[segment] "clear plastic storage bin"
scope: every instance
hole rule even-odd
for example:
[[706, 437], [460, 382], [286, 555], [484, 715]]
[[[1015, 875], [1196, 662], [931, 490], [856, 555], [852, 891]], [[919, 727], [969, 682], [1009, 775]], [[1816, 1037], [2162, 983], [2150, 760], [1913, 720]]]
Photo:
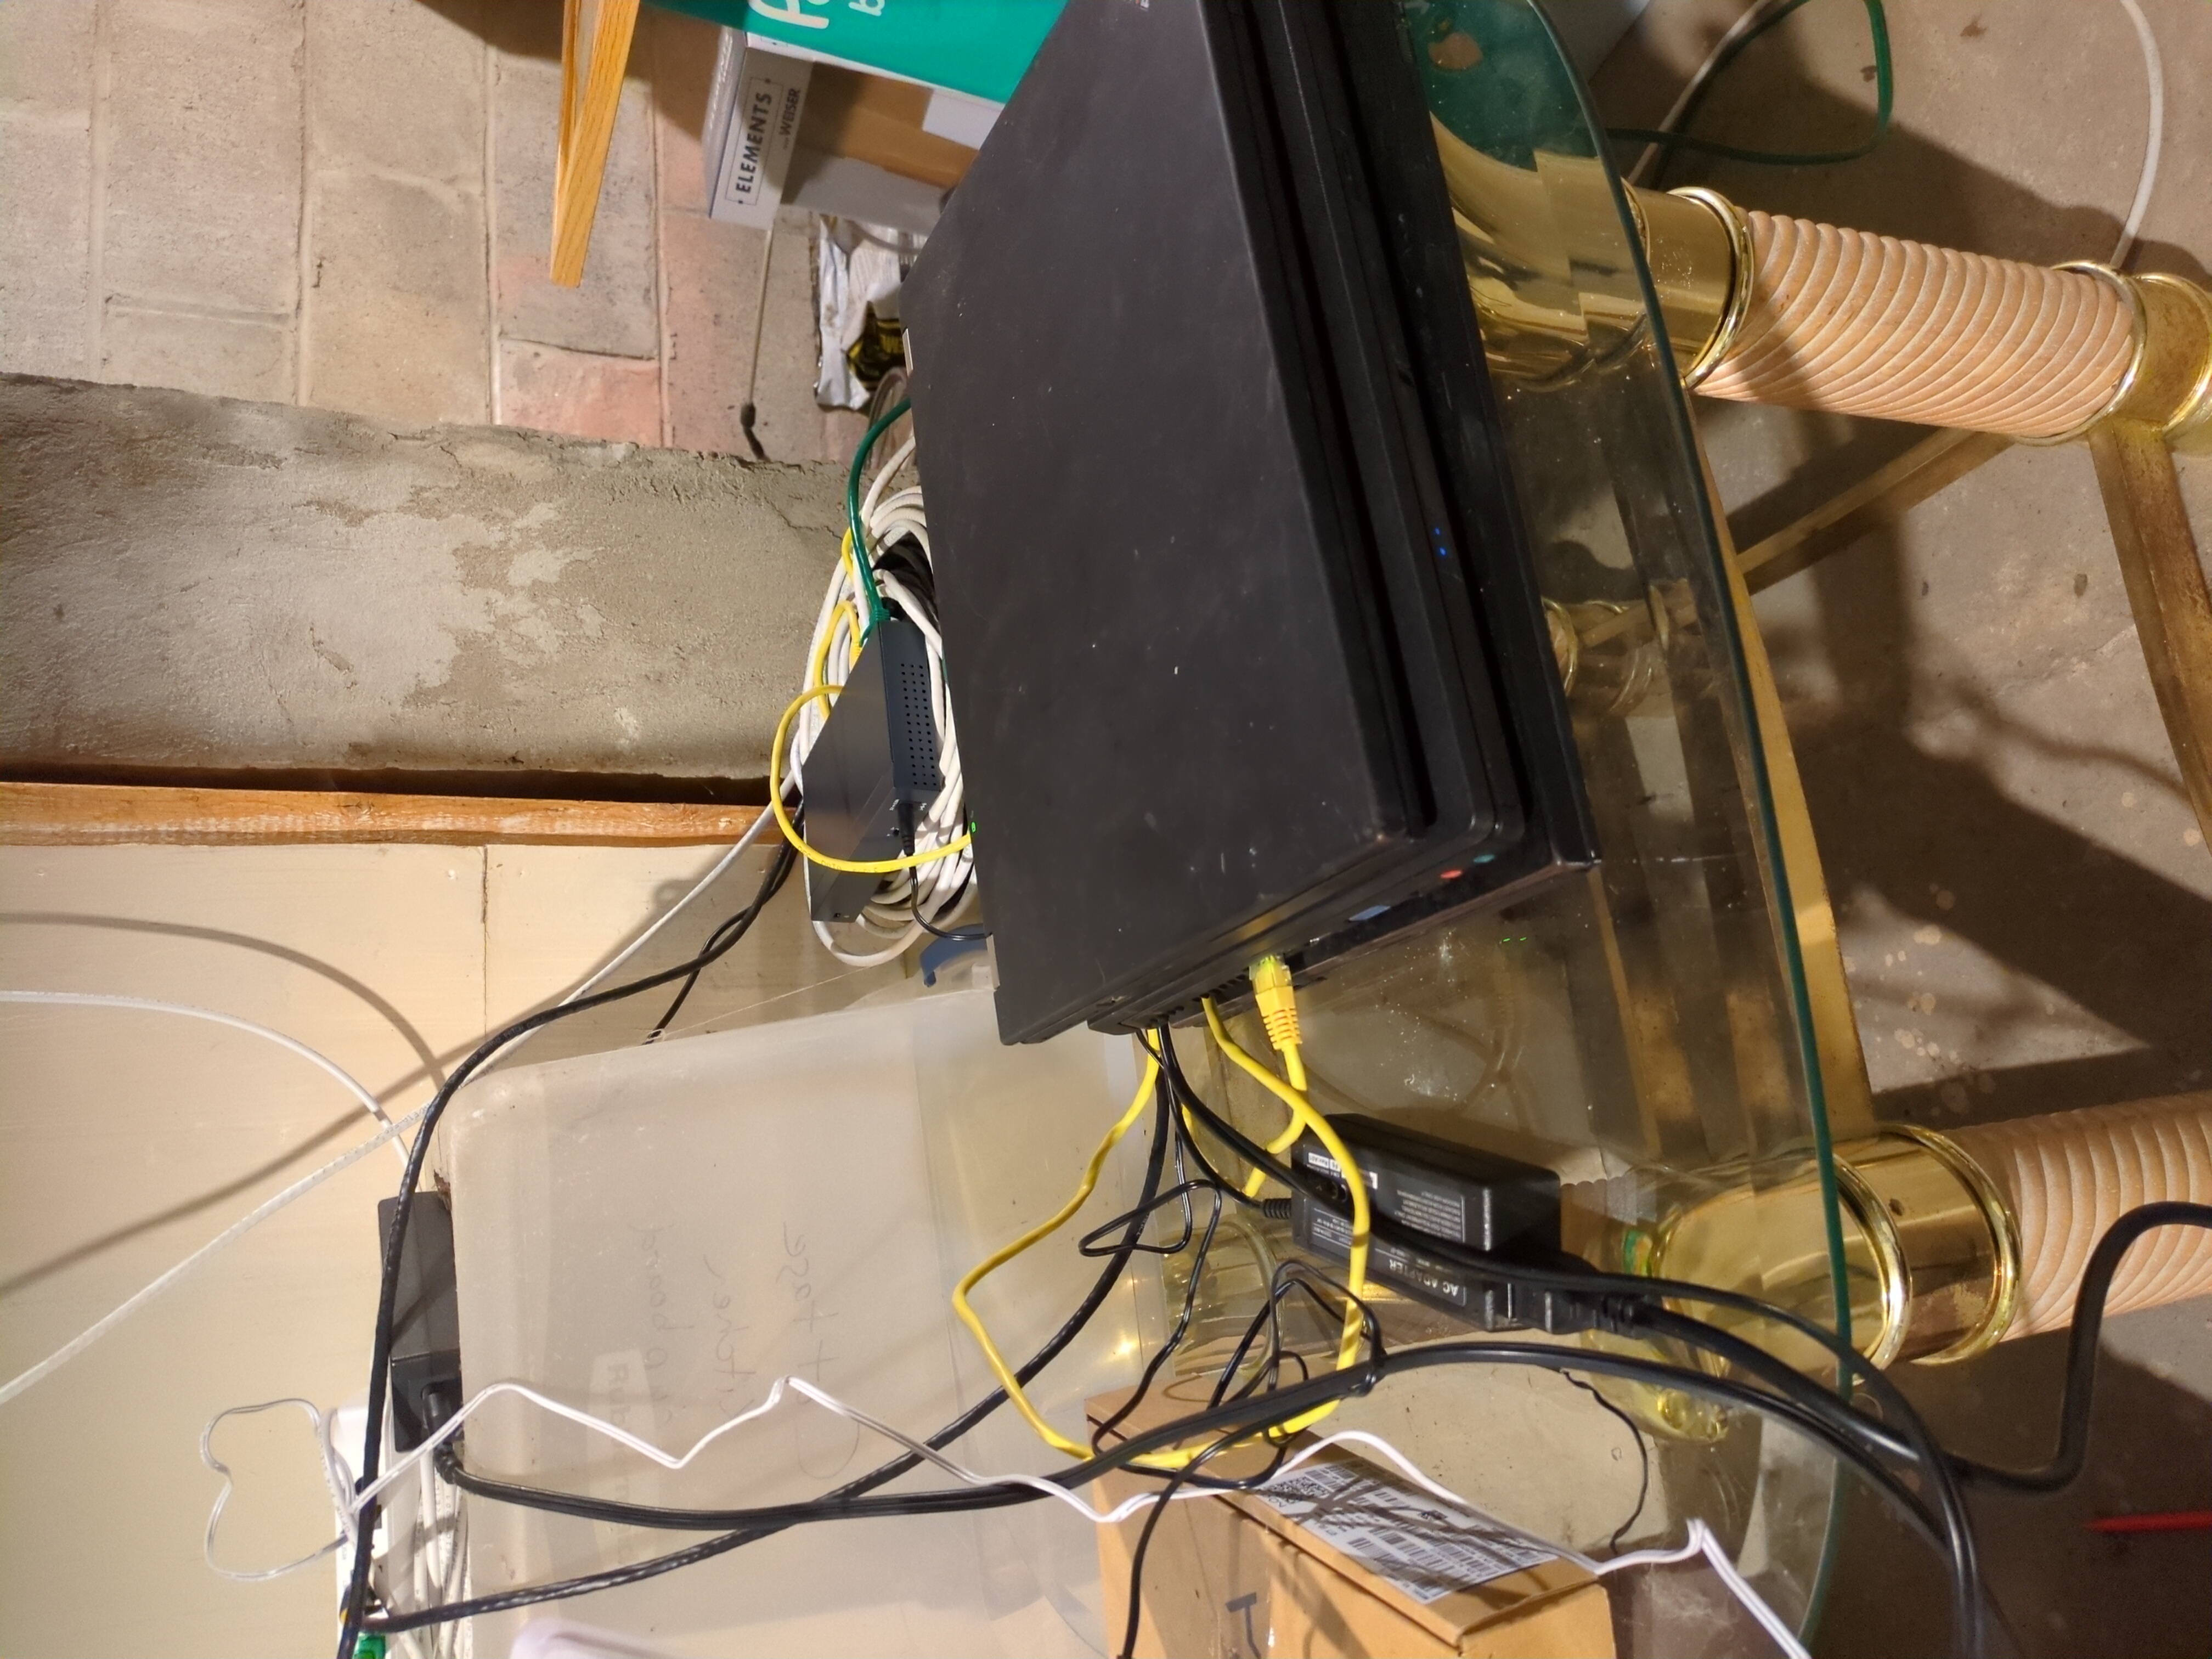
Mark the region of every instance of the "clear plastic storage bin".
[[[988, 991], [967, 990], [514, 1070], [471, 1090], [454, 1112], [448, 1145], [466, 1389], [517, 1379], [676, 1451], [762, 1399], [775, 1377], [799, 1375], [920, 1438], [990, 1390], [991, 1376], [947, 1298], [965, 1270], [1065, 1201], [1092, 1148], [1134, 1091], [1139, 1057], [1132, 1044], [1081, 1030], [1031, 1048], [1000, 1045]], [[654, 1580], [544, 1609], [679, 1651], [738, 1655], [1088, 1655], [1102, 1649], [1096, 1540], [1091, 1527], [1060, 1504], [1042, 1503], [975, 1515], [809, 1524]], [[465, 1454], [481, 1472], [648, 1504], [730, 1506], [811, 1497], [872, 1468], [899, 1449], [789, 1395], [780, 1410], [720, 1439], [678, 1474], [511, 1397], [491, 1401], [469, 1421]], [[1126, 1140], [1083, 1215], [984, 1285], [975, 1299], [1016, 1364], [1058, 1328], [1100, 1272], [1073, 1241], [1133, 1200], [1150, 1137], [1146, 1132]], [[636, 1560], [696, 1541], [698, 1534], [645, 1532], [481, 1502], [471, 1504], [472, 1591], [480, 1594]], [[1037, 1381], [1033, 1397], [1063, 1429], [1079, 1433], [1085, 1396], [1133, 1382], [1156, 1290], [1141, 1256], [1082, 1337]], [[1060, 1462], [1005, 1407], [952, 1452], [984, 1471], [1045, 1470]], [[527, 1613], [478, 1620], [477, 1652], [505, 1653]], [[902, 1485], [942, 1485], [949, 1477], [925, 1468]]]

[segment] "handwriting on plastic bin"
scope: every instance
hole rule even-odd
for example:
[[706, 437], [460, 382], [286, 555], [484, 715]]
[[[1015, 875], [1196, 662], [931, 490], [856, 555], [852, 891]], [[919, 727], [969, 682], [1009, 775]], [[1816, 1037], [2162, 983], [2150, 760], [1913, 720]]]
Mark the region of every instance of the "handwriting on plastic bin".
[[[644, 1257], [649, 1326], [654, 1332], [663, 1334], [696, 1330], [694, 1323], [676, 1322], [669, 1312], [670, 1293], [659, 1237], [670, 1230], [666, 1224], [656, 1228], [633, 1228], [639, 1236], [639, 1243]], [[657, 1370], [666, 1363], [668, 1353], [666, 1347], [657, 1344], [646, 1350], [647, 1369]]]
[[738, 1334], [751, 1329], [750, 1324], [736, 1322], [730, 1312], [735, 1299], [727, 1277], [717, 1269], [711, 1259], [702, 1255], [701, 1263], [715, 1285], [708, 1300], [714, 1327], [711, 1367], [716, 1378], [715, 1389], [718, 1405], [726, 1414], [734, 1415], [738, 1409], [738, 1398], [740, 1382], [756, 1376], [755, 1370], [739, 1364], [737, 1342]]
[[[784, 1260], [776, 1271], [775, 1282], [787, 1301], [787, 1334], [793, 1339], [797, 1354], [789, 1370], [822, 1386], [829, 1386], [823, 1368], [839, 1356], [830, 1351], [821, 1323], [837, 1316], [822, 1306], [812, 1278], [813, 1263], [805, 1236], [784, 1223], [781, 1231]], [[811, 1413], [797, 1420], [796, 1448], [802, 1469], [818, 1479], [835, 1476], [848, 1464], [858, 1445], [858, 1426]]]
[[[688, 1392], [703, 1369], [717, 1411], [729, 1417], [758, 1402], [761, 1374], [799, 1376], [824, 1387], [836, 1386], [830, 1370], [840, 1357], [829, 1342], [836, 1312], [823, 1305], [817, 1264], [805, 1232], [782, 1223], [769, 1249], [745, 1250], [737, 1262], [701, 1253], [696, 1258], [706, 1283], [695, 1279], [672, 1225], [633, 1226], [645, 1283], [646, 1322], [653, 1340], [641, 1355], [643, 1371], [659, 1380], [645, 1387]], [[795, 1455], [809, 1476], [832, 1477], [850, 1462], [860, 1443], [856, 1426], [816, 1413], [802, 1413], [791, 1417]]]

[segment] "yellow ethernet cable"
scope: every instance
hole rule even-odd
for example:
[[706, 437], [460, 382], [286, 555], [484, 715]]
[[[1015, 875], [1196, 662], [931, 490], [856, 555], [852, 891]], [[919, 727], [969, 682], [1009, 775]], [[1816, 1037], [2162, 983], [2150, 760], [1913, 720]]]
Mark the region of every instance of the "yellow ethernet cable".
[[[1285, 1081], [1244, 1051], [1227, 1031], [1211, 998], [1202, 1004], [1212, 1037], [1224, 1055], [1284, 1103], [1292, 1116], [1289, 1130], [1269, 1146], [1271, 1151], [1295, 1141], [1300, 1131], [1311, 1131], [1337, 1163], [1347, 1187], [1352, 1213], [1352, 1236], [1346, 1284], [1354, 1299], [1364, 1291], [1371, 1217], [1365, 1182], [1345, 1145], [1322, 1115], [1313, 1109], [1304, 1091]], [[1347, 1306], [1338, 1359], [1339, 1370], [1357, 1363], [1364, 1327], [1357, 1301]], [[1300, 1427], [1326, 1413], [1325, 1410], [1284, 1427]], [[1289, 995], [1286, 975], [1282, 994]]]
[[797, 851], [811, 861], [833, 870], [851, 873], [886, 874], [912, 869], [952, 856], [971, 845], [972, 836], [965, 831], [940, 847], [888, 860], [842, 860], [820, 852], [805, 842], [782, 803], [781, 763], [793, 718], [812, 700], [834, 696], [843, 688], [817, 684], [800, 694], [787, 708], [777, 725], [769, 752], [769, 804], [781, 832]]
[[[1092, 1456], [1092, 1449], [1058, 1432], [1037, 1411], [970, 1303], [970, 1293], [990, 1274], [1066, 1224], [1091, 1195], [1106, 1158], [1142, 1117], [1158, 1075], [1158, 1060], [1148, 1052], [1137, 1091], [1127, 1109], [1094, 1151], [1074, 1194], [1056, 1213], [980, 1263], [959, 1281], [951, 1297], [956, 1314], [975, 1338], [1001, 1389], [1036, 1434], [1055, 1450], [1079, 1459]], [[1210, 1442], [1162, 1452], [1137, 1460], [1134, 1466], [1158, 1471], [1180, 1469], [1212, 1449]], [[1290, 1432], [1334, 1408], [1333, 1405], [1298, 1420]]]
[[1060, 1433], [1036, 1410], [969, 1302], [969, 1293], [988, 1276], [1063, 1226], [1078, 1212], [1093, 1192], [1106, 1158], [1145, 1114], [1158, 1075], [1158, 1061], [1148, 1054], [1134, 1095], [1127, 1111], [1110, 1129], [1092, 1154], [1073, 1197], [1054, 1214], [986, 1259], [960, 1280], [951, 1297], [954, 1311], [976, 1340], [1001, 1389], [1034, 1431], [1053, 1449], [1076, 1458], [1090, 1458], [1091, 1449]]
[[[1272, 1018], [1263, 1006], [1272, 1036], [1285, 1031], [1291, 1052], [1285, 1058], [1296, 1084], [1280, 1079], [1243, 1051], [1226, 1030], [1211, 999], [1202, 1003], [1210, 1033], [1221, 1052], [1279, 1098], [1291, 1112], [1291, 1125], [1268, 1148], [1279, 1152], [1309, 1130], [1337, 1161], [1351, 1191], [1352, 1243], [1346, 1282], [1354, 1301], [1348, 1305], [1336, 1363], [1340, 1370], [1358, 1363], [1364, 1326], [1358, 1299], [1365, 1288], [1371, 1214], [1364, 1182], [1345, 1143], [1305, 1097], [1304, 1068], [1293, 1056], [1297, 1039], [1295, 1008], [1285, 969], [1278, 979], [1264, 963], [1255, 965], [1255, 988], [1262, 972], [1267, 976]], [[1031, 1402], [969, 1300], [972, 1292], [988, 1276], [1064, 1226], [1089, 1199], [1109, 1154], [1141, 1119], [1158, 1075], [1159, 1060], [1148, 1048], [1138, 1088], [1127, 1109], [1093, 1152], [1074, 1194], [1056, 1212], [983, 1261], [960, 1279], [951, 1298], [956, 1314], [977, 1342], [989, 1369], [1017, 1411], [1044, 1443], [1069, 1457], [1088, 1457], [1091, 1449], [1054, 1430]], [[1207, 1449], [1198, 1445], [1139, 1459], [1140, 1466], [1164, 1471], [1184, 1467]], [[1267, 1431], [1273, 1437], [1287, 1437], [1335, 1410], [1332, 1402]]]
[[1301, 1055], [1301, 1033], [1291, 971], [1281, 957], [1268, 954], [1252, 963], [1248, 972], [1259, 1012], [1273, 1047], [1283, 1055], [1285, 1074], [1291, 1087], [1304, 1094], [1308, 1085]]
[[859, 614], [852, 605], [841, 600], [833, 611], [830, 625], [825, 633], [810, 665], [810, 687], [842, 684], [830, 680], [828, 675], [829, 659], [836, 643], [839, 623], [844, 623], [852, 646], [843, 666], [843, 672], [849, 673], [853, 659], [856, 657], [861, 633]]
[[[1271, 955], [1255, 960], [1248, 971], [1260, 1014], [1273, 1046], [1282, 1054], [1285, 1076], [1290, 1086], [1304, 1096], [1309, 1087], [1302, 1058], [1300, 1030], [1290, 969], [1279, 956]], [[1287, 1127], [1265, 1148], [1272, 1155], [1279, 1155], [1291, 1147], [1304, 1132], [1304, 1126], [1294, 1113]], [[1264, 1171], [1255, 1168], [1248, 1176], [1243, 1190], [1247, 1197], [1257, 1197], [1267, 1179]]]

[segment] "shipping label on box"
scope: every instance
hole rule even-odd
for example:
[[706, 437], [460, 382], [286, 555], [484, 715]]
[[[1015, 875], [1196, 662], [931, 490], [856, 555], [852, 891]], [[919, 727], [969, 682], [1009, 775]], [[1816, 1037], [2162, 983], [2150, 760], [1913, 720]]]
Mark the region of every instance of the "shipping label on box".
[[[1255, 1490], [1176, 1503], [1160, 1520], [1145, 1563], [1137, 1654], [1179, 1659], [1612, 1659], [1614, 1649], [1609, 1598], [1590, 1572], [1486, 1516], [1441, 1502], [1395, 1472], [1333, 1448], [1278, 1483]], [[1100, 1534], [1100, 1556], [1109, 1642], [1119, 1643], [1127, 1617], [1132, 1548], [1147, 1516], [1143, 1512]], [[1261, 1472], [1270, 1454], [1255, 1446], [1210, 1461], [1207, 1472], [1234, 1479]], [[1100, 1498], [1113, 1502], [1160, 1486], [1159, 1480], [1120, 1473], [1100, 1482]], [[1178, 1406], [1154, 1399], [1123, 1424], [1121, 1434], [1141, 1433], [1173, 1416]], [[1125, 1393], [1091, 1401], [1092, 1421], [1103, 1421]]]
[[1556, 1553], [1542, 1548], [1477, 1515], [1449, 1506], [1400, 1479], [1349, 1458], [1314, 1462], [1251, 1496], [1424, 1605], [1556, 1559]]

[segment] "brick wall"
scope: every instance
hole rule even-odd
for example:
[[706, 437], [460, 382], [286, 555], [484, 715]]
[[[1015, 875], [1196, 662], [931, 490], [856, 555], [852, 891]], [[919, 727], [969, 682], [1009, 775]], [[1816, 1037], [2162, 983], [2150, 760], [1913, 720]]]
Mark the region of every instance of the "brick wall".
[[[398, 424], [488, 422], [714, 453], [746, 453], [738, 421], [750, 367], [763, 235], [705, 218], [699, 140], [717, 35], [709, 26], [647, 6], [640, 21], [583, 285], [566, 290], [547, 282], [561, 8], [547, 0], [9, 0], [0, 7], [0, 368], [337, 409]], [[757, 390], [758, 431], [774, 459], [841, 459], [858, 434], [856, 417], [814, 406], [811, 258], [805, 219], [787, 215], [775, 237]]]

